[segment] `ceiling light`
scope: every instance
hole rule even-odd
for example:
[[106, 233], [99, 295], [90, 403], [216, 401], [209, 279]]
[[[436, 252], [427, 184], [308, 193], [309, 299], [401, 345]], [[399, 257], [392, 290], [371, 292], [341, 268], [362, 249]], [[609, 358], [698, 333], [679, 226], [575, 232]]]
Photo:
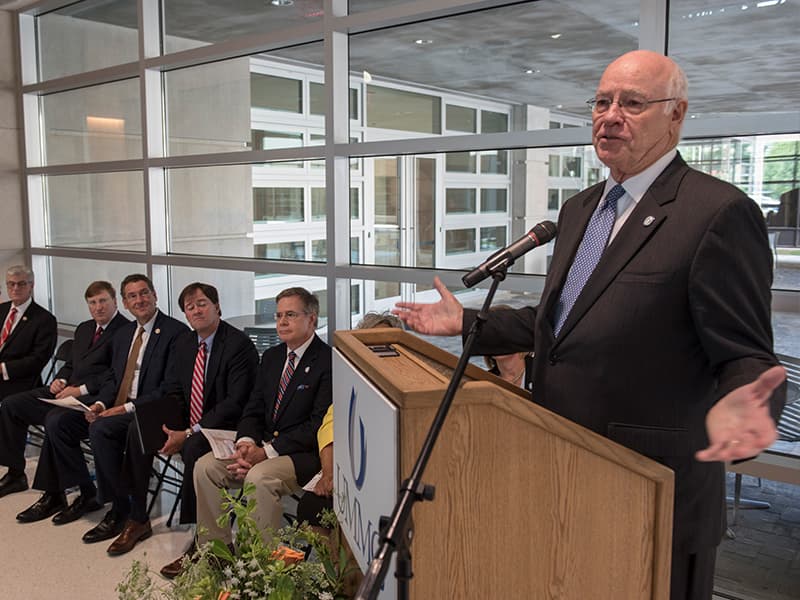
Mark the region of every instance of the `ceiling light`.
[[433, 40], [427, 39], [417, 39], [416, 41], [415, 39], [415, 44], [420, 45], [429, 45], [433, 43]]
[[291, 6], [294, 4], [294, 0], [270, 0], [270, 4], [277, 7], [286, 7]]
[[760, 8], [763, 7], [773, 6], [778, 4], [778, 0], [767, 0], [765, 1], [757, 2], [756, 7]]
[[526, 74], [534, 74], [542, 72], [538, 69], [528, 68], [524, 70], [525, 75]]
[[370, 73], [364, 69], [363, 74], [363, 80], [365, 83], [369, 83], [372, 81], [372, 77]]
[[552, 34], [549, 36], [553, 39], [558, 39], [560, 38], [562, 34], [560, 33], [555, 33], [557, 34]]

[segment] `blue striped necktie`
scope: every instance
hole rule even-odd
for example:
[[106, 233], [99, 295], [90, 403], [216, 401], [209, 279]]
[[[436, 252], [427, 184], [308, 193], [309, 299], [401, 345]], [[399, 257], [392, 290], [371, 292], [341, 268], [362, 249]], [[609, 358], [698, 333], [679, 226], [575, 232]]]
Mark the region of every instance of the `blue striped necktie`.
[[617, 202], [625, 193], [625, 189], [618, 183], [609, 192], [592, 215], [569, 271], [553, 314], [554, 334], [558, 336], [570, 312], [582, 290], [599, 261], [601, 256], [607, 245], [616, 217], [616, 210]]

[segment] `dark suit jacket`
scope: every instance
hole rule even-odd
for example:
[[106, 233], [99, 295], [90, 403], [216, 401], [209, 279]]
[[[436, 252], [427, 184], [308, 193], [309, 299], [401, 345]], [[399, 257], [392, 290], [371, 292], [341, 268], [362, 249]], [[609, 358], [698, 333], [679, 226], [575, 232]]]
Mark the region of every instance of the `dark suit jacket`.
[[[603, 255], [571, 311], [557, 341], [552, 332], [552, 312], [589, 219], [603, 192], [603, 183], [592, 187], [571, 198], [562, 209], [553, 259], [539, 306], [512, 311], [492, 311], [478, 343], [477, 354], [499, 354], [514, 350], [535, 350], [533, 400], [545, 407], [664, 464], [675, 470], [674, 547], [688, 551], [717, 544], [724, 530], [724, 466], [720, 463], [699, 463], [692, 454], [707, 445], [705, 417], [712, 405], [727, 392], [752, 380], [778, 362], [773, 354], [770, 315], [771, 257], [764, 220], [756, 204], [735, 187], [689, 168], [678, 155], [653, 183]], [[784, 399], [778, 391], [772, 398], [773, 416], [778, 415]], [[474, 319], [475, 311], [465, 311], [465, 328]]]
[[[166, 374], [169, 368], [169, 362], [175, 359], [175, 341], [180, 334], [188, 330], [186, 325], [163, 313], [159, 309], [153, 328], [146, 344], [139, 375], [136, 404], [162, 398], [167, 390]], [[135, 320], [122, 326], [112, 339], [112, 368], [97, 395], [90, 402], [100, 401], [108, 408], [112, 407], [116, 399], [117, 391], [123, 377], [131, 344], [139, 325]]]
[[[0, 377], [0, 399], [12, 394], [29, 390], [42, 385], [41, 374], [54, 351], [57, 339], [57, 319], [49, 312], [33, 300], [0, 350], [0, 363], [5, 363], [9, 379], [7, 382]], [[5, 321], [12, 303], [8, 301], [0, 305], [0, 328]]]
[[63, 379], [71, 386], [77, 386], [86, 385], [89, 395], [93, 395], [98, 393], [103, 383], [108, 376], [112, 357], [112, 341], [116, 332], [123, 326], [131, 321], [118, 312], [106, 327], [103, 334], [95, 345], [91, 345], [97, 326], [96, 322], [92, 319], [82, 322], [75, 330], [71, 355], [54, 377], [54, 379]]
[[254, 439], [256, 443], [271, 442], [275, 450], [281, 455], [288, 455], [293, 460], [298, 482], [302, 486], [321, 469], [316, 435], [325, 414], [332, 401], [332, 372], [330, 347], [315, 335], [313, 340], [299, 362], [285, 392], [275, 422], [272, 417], [277, 392], [287, 353], [286, 344], [282, 343], [268, 349], [264, 352], [256, 379], [256, 385], [245, 409], [237, 430], [237, 439], [246, 436]]
[[[206, 366], [204, 392], [203, 415], [200, 421], [202, 427], [222, 429], [235, 429], [241, 417], [243, 409], [253, 389], [259, 358], [253, 342], [242, 332], [224, 321], [220, 321]], [[180, 334], [175, 343], [175, 353], [174, 370], [169, 376], [170, 381], [168, 393], [177, 395], [188, 425], [192, 380], [198, 347], [197, 333], [192, 330]]]

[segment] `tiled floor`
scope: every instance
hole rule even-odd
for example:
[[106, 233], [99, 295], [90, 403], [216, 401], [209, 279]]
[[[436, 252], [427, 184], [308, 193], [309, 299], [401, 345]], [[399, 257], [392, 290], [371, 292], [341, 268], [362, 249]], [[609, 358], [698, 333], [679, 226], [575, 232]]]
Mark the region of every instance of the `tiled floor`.
[[[38, 492], [30, 490], [0, 499], [0, 566], [2, 570], [3, 598], [24, 598], [28, 600], [74, 599], [111, 600], [117, 597], [115, 589], [134, 559], [146, 561], [155, 572], [154, 580], [169, 585], [156, 574], [160, 567], [179, 555], [188, 544], [191, 533], [184, 528], [166, 528], [166, 517], [158, 516], [153, 520], [154, 536], [140, 544], [128, 555], [112, 558], [105, 553], [109, 542], [89, 545], [80, 542], [81, 535], [101, 520], [103, 512], [99, 511], [76, 522], [58, 527], [48, 520], [32, 524], [18, 524], [13, 517], [38, 498]], [[756, 479], [744, 476], [743, 497], [769, 501], [771, 509], [742, 511], [735, 527], [736, 539], [726, 539], [720, 547], [717, 569], [715, 600], [800, 600], [800, 487], [766, 481], [759, 488]], [[28, 473], [31, 478], [36, 461], [30, 459]], [[172, 495], [164, 495], [165, 505], [171, 506]], [[161, 511], [157, 505], [154, 516]], [[732, 491], [732, 476], [728, 486]]]

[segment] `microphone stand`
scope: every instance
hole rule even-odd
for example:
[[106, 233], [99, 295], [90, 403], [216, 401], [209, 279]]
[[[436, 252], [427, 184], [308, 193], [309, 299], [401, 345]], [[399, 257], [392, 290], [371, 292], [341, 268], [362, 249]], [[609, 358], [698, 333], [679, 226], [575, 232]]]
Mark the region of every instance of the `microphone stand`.
[[397, 552], [397, 569], [395, 575], [398, 581], [398, 600], [407, 600], [409, 582], [413, 575], [410, 547], [414, 532], [411, 516], [415, 501], [433, 501], [436, 487], [422, 483], [423, 474], [468, 363], [472, 347], [488, 317], [488, 312], [500, 282], [505, 279], [508, 264], [492, 274], [493, 281], [483, 305], [471, 327], [465, 340], [460, 357], [413, 469], [411, 476], [402, 483], [398, 498], [390, 518], [381, 517], [381, 544], [353, 600], [375, 600], [385, 579], [393, 552]]

